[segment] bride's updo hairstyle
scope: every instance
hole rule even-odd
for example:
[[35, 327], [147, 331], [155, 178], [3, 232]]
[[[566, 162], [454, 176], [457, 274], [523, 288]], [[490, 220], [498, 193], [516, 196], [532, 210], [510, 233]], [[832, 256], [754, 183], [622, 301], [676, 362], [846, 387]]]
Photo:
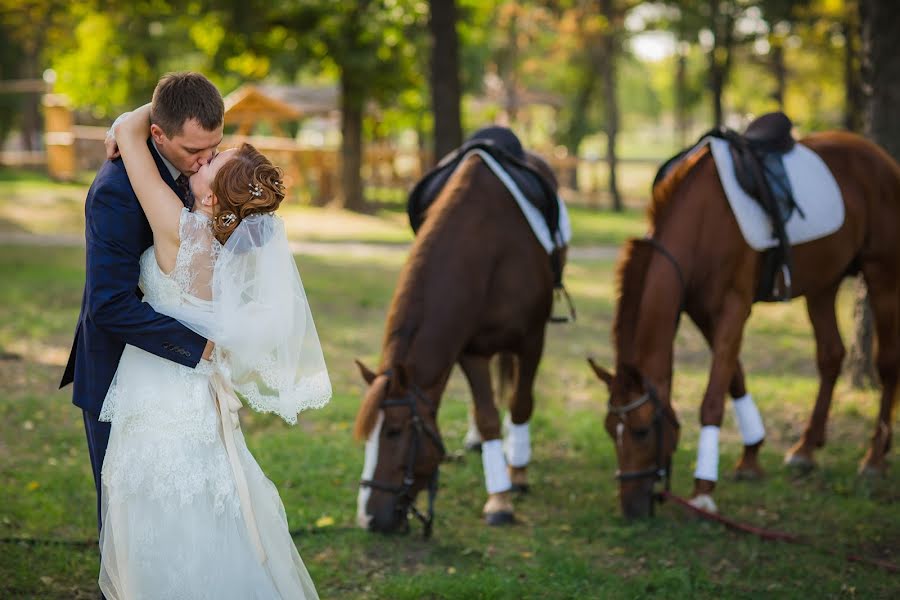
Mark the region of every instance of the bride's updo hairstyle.
[[219, 202], [213, 224], [214, 235], [223, 245], [242, 220], [251, 215], [275, 212], [284, 198], [283, 174], [281, 169], [275, 166], [262, 154], [248, 143], [243, 143], [232, 159], [227, 161], [218, 171], [210, 187]]

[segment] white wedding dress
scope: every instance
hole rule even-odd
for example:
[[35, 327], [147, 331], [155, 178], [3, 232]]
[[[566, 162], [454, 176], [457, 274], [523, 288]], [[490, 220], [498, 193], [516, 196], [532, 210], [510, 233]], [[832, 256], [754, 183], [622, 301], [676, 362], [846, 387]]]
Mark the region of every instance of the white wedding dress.
[[[286, 599], [317, 598], [314, 585], [293, 543], [280, 497], [247, 448], [240, 430], [224, 426], [210, 381], [214, 373], [230, 374], [227, 353], [217, 350], [214, 362], [204, 361], [194, 369], [163, 359], [129, 344], [124, 351], [100, 417], [111, 423], [111, 434], [102, 472], [101, 590], [108, 599]], [[167, 275], [160, 270], [152, 247], [142, 255], [140, 284], [146, 301], [162, 312], [174, 315], [180, 309], [197, 314], [212, 314], [212, 272], [222, 248], [212, 237], [209, 222], [204, 216], [184, 211], [181, 218], [181, 242], [174, 270]], [[287, 414], [265, 403], [265, 396], [245, 391], [243, 395], [255, 409], [277, 412], [291, 422], [300, 410], [324, 405], [332, 393], [322, 361], [320, 373], [303, 377], [304, 384]], [[242, 471], [250, 506], [243, 505], [232, 459]], [[225, 435], [233, 435], [232, 457], [226, 449]]]

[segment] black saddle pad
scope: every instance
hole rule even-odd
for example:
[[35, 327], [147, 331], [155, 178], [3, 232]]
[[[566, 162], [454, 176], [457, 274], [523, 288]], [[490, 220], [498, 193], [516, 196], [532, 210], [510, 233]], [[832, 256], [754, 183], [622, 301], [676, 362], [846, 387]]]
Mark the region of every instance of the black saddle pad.
[[427, 209], [436, 198], [464, 157], [470, 150], [479, 149], [488, 153], [504, 168], [528, 201], [541, 212], [554, 239], [559, 229], [559, 208], [554, 185], [550, 182], [528, 162], [528, 157], [516, 135], [509, 128], [493, 126], [481, 129], [474, 134], [456, 150], [446, 156], [414, 186], [408, 197], [407, 212], [412, 230], [417, 233], [424, 220]]

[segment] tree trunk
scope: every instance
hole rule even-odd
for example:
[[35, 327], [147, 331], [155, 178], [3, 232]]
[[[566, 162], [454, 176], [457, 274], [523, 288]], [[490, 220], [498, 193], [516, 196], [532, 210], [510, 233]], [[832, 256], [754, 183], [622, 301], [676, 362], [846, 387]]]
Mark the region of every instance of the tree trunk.
[[362, 129], [364, 98], [363, 90], [354, 82], [358, 80], [353, 74], [348, 73], [346, 69], [341, 70], [341, 130], [342, 134], [341, 151], [341, 191], [335, 203], [340, 207], [355, 211], [363, 211], [366, 207], [361, 176], [362, 160]]
[[443, 156], [460, 146], [463, 140], [460, 109], [461, 89], [459, 71], [459, 47], [456, 27], [457, 17], [456, 0], [431, 0], [429, 25], [432, 37], [431, 68], [430, 76], [431, 84], [432, 107], [434, 118], [434, 163], [438, 162]]
[[[861, 275], [857, 278], [853, 312], [854, 334], [848, 357], [847, 368], [849, 372], [851, 384], [854, 388], [859, 389], [874, 386], [877, 381], [872, 354], [873, 350], [873, 316], [864, 279]], [[861, 132], [864, 126], [863, 94], [860, 69], [860, 29], [855, 6], [849, 6], [841, 26], [845, 41], [844, 48], [844, 73], [845, 91], [844, 126], [848, 131]]]
[[688, 128], [687, 107], [687, 57], [686, 53], [681, 45], [683, 42], [679, 41], [675, 78], [675, 114], [677, 138], [679, 148], [685, 147], [687, 143]]
[[724, 123], [724, 111], [722, 103], [722, 98], [730, 68], [733, 40], [733, 16], [729, 14], [722, 14], [720, 10], [720, 0], [710, 0], [710, 11], [711, 25], [714, 41], [709, 57], [709, 76], [713, 107], [714, 124], [717, 128]]
[[780, 40], [772, 45], [771, 52], [772, 68], [776, 83], [775, 89], [773, 92], [773, 98], [777, 104], [779, 110], [783, 110], [784, 108], [787, 75], [784, 56], [784, 48]]
[[864, 102], [861, 78], [860, 31], [858, 15], [852, 2], [848, 2], [849, 5], [841, 26], [845, 41], [844, 48], [844, 79], [845, 87], [844, 126], [848, 131], [861, 132], [864, 126]]
[[[862, 77], [865, 100], [865, 132], [868, 137], [880, 145], [896, 160], [900, 160], [900, 115], [896, 109], [900, 104], [900, 47], [896, 33], [900, 28], [900, 3], [877, 0], [861, 0], [859, 4], [862, 39]], [[855, 324], [855, 337], [848, 366], [853, 384], [857, 386], [874, 383], [875, 379], [872, 357], [872, 316], [868, 300], [862, 297], [862, 284], [859, 284], [854, 316]], [[845, 80], [852, 80], [852, 50], [848, 50], [849, 56], [845, 56]], [[852, 89], [848, 89], [848, 123], [852, 117]], [[850, 46], [854, 36], [848, 35], [846, 46]]]
[[623, 204], [617, 185], [617, 155], [616, 144], [619, 125], [619, 114], [617, 100], [616, 72], [617, 48], [616, 29], [618, 25], [613, 4], [615, 0], [600, 0], [601, 10], [607, 24], [602, 36], [602, 45], [604, 52], [602, 67], [603, 71], [604, 101], [606, 113], [607, 161], [609, 173], [609, 189], [613, 211], [622, 212]]
[[849, 352], [847, 365], [850, 375], [851, 384], [856, 390], [874, 386], [878, 382], [872, 358], [873, 340], [873, 319], [866, 286], [862, 274], [857, 277], [855, 295], [853, 315], [854, 325], [854, 338]]
[[[570, 119], [565, 136], [565, 144], [571, 156], [577, 157], [580, 145], [587, 132], [587, 114], [594, 91], [596, 80], [590, 50], [588, 50], [588, 58], [580, 84], [576, 91]], [[572, 189], [578, 190], [577, 167], [571, 170], [571, 179], [568, 183]]]

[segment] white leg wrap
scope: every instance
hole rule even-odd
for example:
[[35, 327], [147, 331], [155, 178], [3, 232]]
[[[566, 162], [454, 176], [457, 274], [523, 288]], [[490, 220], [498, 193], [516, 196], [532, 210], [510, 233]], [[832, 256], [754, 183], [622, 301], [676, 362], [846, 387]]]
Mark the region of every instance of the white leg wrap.
[[[365, 445], [365, 453], [364, 464], [361, 479], [366, 480], [372, 480], [378, 459], [380, 433], [384, 417], [384, 412], [380, 411], [375, 425]], [[371, 494], [371, 488], [367, 486], [360, 486], [358, 491], [357, 510], [357, 525], [362, 528], [367, 528], [372, 517], [366, 513], [366, 506]]]
[[753, 445], [761, 441], [765, 438], [765, 431], [761, 416], [753, 400], [751, 395], [748, 393], [740, 398], [733, 400], [735, 415], [742, 437], [744, 445]]
[[523, 467], [529, 464], [531, 452], [529, 426], [528, 422], [518, 425], [513, 424], [509, 415], [507, 413], [504, 424], [506, 429], [506, 436], [504, 442], [504, 449], [508, 463], [514, 467]]
[[719, 438], [719, 427], [715, 426], [703, 426], [700, 431], [696, 469], [694, 474], [695, 478], [710, 481], [717, 481], [718, 471], [718, 464], [719, 450], [718, 446]]
[[503, 454], [502, 441], [498, 439], [487, 441], [482, 443], [482, 457], [487, 493], [492, 494], [507, 491], [511, 488], [511, 483], [508, 472], [506, 461]]

